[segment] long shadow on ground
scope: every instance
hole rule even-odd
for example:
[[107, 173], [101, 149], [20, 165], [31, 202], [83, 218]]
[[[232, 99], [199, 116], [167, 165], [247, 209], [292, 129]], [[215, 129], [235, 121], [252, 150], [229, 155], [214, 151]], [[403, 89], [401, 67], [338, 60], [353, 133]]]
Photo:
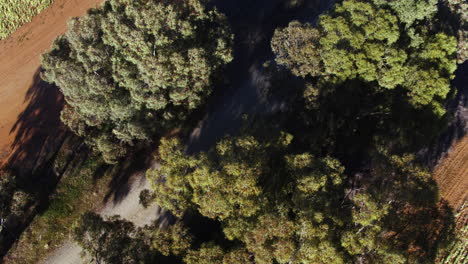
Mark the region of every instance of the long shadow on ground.
[[452, 81], [452, 85], [456, 88], [457, 93], [455, 97], [447, 102], [447, 112], [453, 117], [450, 122], [447, 129], [439, 138], [428, 150], [425, 154], [427, 164], [433, 170], [438, 163], [448, 152], [453, 145], [467, 133], [468, 127], [468, 62], [464, 62], [463, 64], [459, 65], [457, 70], [455, 73], [456, 78]]
[[24, 100], [29, 103], [25, 110], [18, 116], [18, 119], [9, 133], [17, 133], [11, 148], [13, 152], [8, 161], [8, 166], [13, 169], [17, 174], [22, 175], [30, 173], [36, 170], [58, 150], [65, 136], [67, 131], [60, 121], [60, 112], [63, 106], [63, 97], [56, 86], [48, 84], [41, 79], [40, 74], [39, 68], [34, 75], [33, 84], [28, 90]]
[[26, 109], [19, 115], [17, 120], [10, 132], [16, 134], [14, 141], [11, 147], [11, 155], [5, 166], [9, 170], [17, 176], [17, 188], [31, 195], [34, 199], [34, 203], [29, 203], [28, 208], [23, 216], [19, 217], [13, 221], [7, 221], [0, 235], [0, 256], [4, 256], [19, 236], [31, 222], [38, 209], [48, 202], [49, 195], [55, 188], [60, 176], [53, 171], [52, 163], [62, 145], [66, 138], [70, 135], [67, 129], [61, 124], [59, 115], [63, 105], [63, 98], [57, 87], [46, 83], [40, 78], [40, 69], [38, 69], [33, 78], [33, 83], [28, 90], [24, 100], [28, 103]]
[[332, 6], [333, 0], [305, 0], [298, 6], [294, 8], [287, 8], [287, 1], [279, 0], [260, 0], [256, 1], [246, 0], [231, 1], [215, 0], [214, 5], [227, 16], [235, 36], [234, 45], [234, 59], [227, 68], [227, 77], [228, 83], [216, 88], [206, 110], [207, 114], [190, 135], [188, 152], [193, 153], [206, 150], [225, 135], [236, 133], [241, 125], [243, 115], [267, 115], [283, 111], [287, 106], [284, 98], [274, 97], [264, 100], [261, 94], [270, 89], [272, 85], [270, 77], [265, 72], [263, 64], [274, 59], [270, 46], [270, 42], [276, 28], [285, 26], [294, 19], [314, 22], [321, 13]]

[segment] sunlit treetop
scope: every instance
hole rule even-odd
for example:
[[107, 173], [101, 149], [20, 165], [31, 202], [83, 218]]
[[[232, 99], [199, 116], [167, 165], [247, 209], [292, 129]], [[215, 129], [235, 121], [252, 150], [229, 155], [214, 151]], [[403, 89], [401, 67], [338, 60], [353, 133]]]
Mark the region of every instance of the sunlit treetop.
[[442, 105], [445, 98], [450, 90], [450, 81], [456, 68], [456, 39], [441, 32], [433, 32], [427, 25], [437, 10], [435, 1], [369, 1], [347, 0], [338, 5], [330, 12], [320, 17], [317, 27], [307, 23], [293, 22], [286, 28], [277, 30], [272, 41], [272, 47], [278, 63], [287, 67], [296, 75], [304, 77], [317, 77], [337, 83], [356, 78], [375, 83], [377, 89], [393, 89], [400, 88], [404, 90], [409, 102], [416, 107], [431, 105], [435, 113], [442, 115], [444, 111]]

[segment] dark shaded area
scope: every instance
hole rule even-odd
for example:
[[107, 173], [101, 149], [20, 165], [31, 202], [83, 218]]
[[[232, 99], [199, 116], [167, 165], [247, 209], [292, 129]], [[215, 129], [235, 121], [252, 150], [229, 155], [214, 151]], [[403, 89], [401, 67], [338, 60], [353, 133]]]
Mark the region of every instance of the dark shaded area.
[[37, 212], [41, 211], [48, 203], [49, 195], [56, 187], [61, 175], [55, 172], [52, 164], [64, 142], [71, 135], [65, 127], [60, 123], [60, 112], [63, 106], [63, 97], [56, 86], [45, 83], [40, 77], [40, 69], [38, 69], [34, 76], [33, 83], [28, 90], [25, 98], [25, 102], [29, 102], [27, 107], [19, 116], [10, 133], [16, 133], [15, 139], [11, 147], [12, 153], [5, 167], [7, 169], [17, 176], [16, 188], [25, 192], [32, 197], [34, 202], [29, 203], [28, 207], [22, 216], [16, 217], [15, 221], [7, 221], [1, 234], [0, 252], [0, 256], [4, 256], [19, 236], [31, 222]]
[[456, 88], [456, 95], [448, 101], [446, 107], [448, 114], [451, 118], [451, 119], [445, 132], [440, 136], [438, 140], [427, 149], [423, 150], [421, 153], [425, 161], [429, 168], [434, 169], [440, 160], [449, 152], [451, 147], [460, 139], [465, 135], [468, 129], [468, 62], [465, 61], [463, 64], [459, 65], [457, 71], [455, 72], [456, 78], [452, 81], [452, 85]]
[[41, 69], [38, 69], [34, 76], [33, 83], [28, 90], [24, 101], [29, 103], [25, 110], [19, 116], [10, 133], [17, 133], [11, 148], [13, 152], [8, 162], [8, 167], [14, 170], [18, 176], [22, 176], [36, 171], [48, 160], [56, 153], [65, 138], [67, 134], [67, 130], [60, 120], [60, 112], [64, 103], [63, 95], [60, 93], [58, 88], [43, 81], [40, 76]]
[[265, 70], [264, 63], [274, 59], [270, 44], [274, 31], [278, 27], [283, 27], [293, 20], [307, 20], [311, 18], [315, 21], [318, 16], [331, 6], [334, 1], [321, 0], [306, 0], [294, 7], [288, 7], [288, 1], [278, 0], [266, 0], [252, 1], [246, 0], [232, 1], [214, 0], [214, 5], [228, 17], [235, 36], [234, 49], [234, 60], [229, 65], [227, 71], [227, 78], [230, 82], [224, 87], [217, 87], [212, 97], [208, 102], [206, 112], [208, 113], [193, 131], [189, 140], [188, 153], [208, 150], [212, 145], [225, 135], [237, 133], [244, 115], [268, 115], [286, 110], [287, 106], [285, 97], [272, 96], [266, 100], [262, 95], [272, 87], [272, 78]]
[[[139, 151], [125, 160], [121, 162], [112, 169], [117, 170], [109, 184], [109, 189], [104, 198], [103, 202], [106, 203], [112, 200], [114, 204], [120, 203], [129, 193], [131, 190], [132, 179], [137, 178], [145, 177], [146, 172], [151, 166], [154, 160], [153, 154], [147, 148]], [[140, 176], [135, 178], [135, 175]]]

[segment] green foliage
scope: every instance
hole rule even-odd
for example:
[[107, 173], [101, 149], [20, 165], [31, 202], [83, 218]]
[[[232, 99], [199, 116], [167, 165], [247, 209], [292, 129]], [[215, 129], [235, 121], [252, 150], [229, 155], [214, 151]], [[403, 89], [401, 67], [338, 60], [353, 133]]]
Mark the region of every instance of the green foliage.
[[38, 14], [48, 7], [54, 0], [2, 0], [0, 3], [0, 40], [6, 38], [12, 33], [16, 31], [19, 27], [26, 23], [30, 22], [34, 16]]
[[141, 190], [139, 197], [139, 203], [145, 208], [147, 208], [150, 204], [154, 198], [150, 191], [151, 190], [146, 189], [142, 191]]
[[214, 9], [209, 11], [203, 1], [195, 0], [178, 2], [154, 0], [150, 1], [138, 1], [108, 0], [100, 9], [92, 9], [86, 16], [73, 19], [69, 24], [70, 30], [56, 40], [51, 51], [43, 56], [44, 79], [59, 86], [65, 97], [67, 105], [62, 112], [62, 121], [79, 135], [84, 137], [94, 149], [102, 153], [107, 162], [112, 163], [125, 154], [128, 148], [142, 141], [148, 141], [174, 127], [192, 111], [201, 105], [211, 92], [214, 79], [224, 65], [232, 60], [232, 38], [225, 17]]
[[180, 255], [184, 255], [189, 248], [191, 247], [193, 238], [188, 229], [184, 225], [183, 223], [179, 221], [165, 229], [161, 229], [159, 228], [154, 231], [152, 237], [152, 246], [162, 254], [166, 256], [173, 255], [179, 256]]
[[196, 165], [196, 160], [191, 157], [184, 154], [183, 151], [183, 147], [179, 140], [175, 138], [169, 139], [163, 138], [160, 143], [159, 152], [160, 161], [162, 165], [160, 169], [147, 171], [147, 177], [150, 181], [156, 203], [162, 207], [167, 209], [177, 216], [181, 216], [185, 210], [189, 208], [191, 204], [191, 191], [189, 183], [185, 179], [186, 172], [193, 169]]
[[[436, 247], [448, 237], [450, 231], [449, 210], [437, 204], [436, 188], [427, 172], [416, 164], [412, 155], [390, 155], [383, 147], [373, 154], [370, 174], [351, 190], [345, 180], [345, 169], [338, 160], [330, 157], [319, 158], [309, 152], [296, 153], [293, 138], [289, 133], [279, 133], [274, 136], [257, 136], [245, 132], [236, 137], [225, 137], [211, 151], [191, 156], [183, 154], [184, 147], [177, 138], [163, 139], [160, 146], [161, 168], [151, 171], [146, 175], [152, 184], [156, 202], [168, 207], [180, 216], [187, 210], [195, 211], [206, 217], [219, 220], [225, 237], [233, 243], [231, 247], [221, 247], [213, 241], [207, 242], [197, 249], [190, 249], [183, 258], [186, 263], [247, 263], [252, 261], [257, 264], [288, 263], [405, 263], [422, 263], [434, 257]], [[171, 253], [172, 237], [164, 248], [166, 238], [157, 242], [166, 254]], [[416, 226], [406, 227], [410, 221], [418, 222]], [[189, 245], [184, 244], [182, 253]]]
[[32, 202], [33, 198], [30, 194], [19, 188], [18, 183], [17, 177], [13, 174], [5, 170], [1, 170], [0, 173], [0, 219], [8, 221], [9, 218], [15, 217], [19, 217], [23, 216], [25, 210], [28, 204]]
[[448, 245], [447, 249], [441, 252], [439, 252], [438, 261], [437, 263], [443, 264], [462, 263], [468, 259], [468, 231], [467, 212], [467, 208], [468, 203], [466, 201], [461, 207], [459, 212], [456, 217], [457, 217], [457, 224], [456, 237], [454, 241]]
[[294, 21], [285, 29], [277, 29], [272, 41], [272, 48], [277, 57], [276, 62], [287, 67], [295, 74], [304, 77], [317, 77], [322, 80], [338, 84], [348, 80], [357, 78], [375, 85], [377, 90], [400, 89], [402, 96], [406, 96], [411, 104], [418, 108], [429, 104], [440, 117], [444, 113], [443, 101], [450, 90], [450, 81], [456, 68], [455, 56], [457, 51], [455, 38], [444, 33], [429, 31], [414, 21], [430, 20], [436, 10], [435, 2], [409, 0], [399, 1], [371, 1], [348, 0], [336, 5], [333, 11], [321, 17], [317, 29], [308, 23], [304, 24]]
[[295, 75], [304, 77], [310, 74], [315, 75], [320, 74], [323, 70], [320, 63], [320, 54], [318, 48], [317, 50], [319, 35], [319, 31], [308, 24], [302, 24], [297, 21], [292, 21], [287, 28], [277, 29], [277, 30], [271, 44], [273, 51], [275, 54], [277, 63], [285, 66], [290, 69]]
[[100, 216], [94, 213], [86, 212], [79, 220], [74, 230], [73, 237], [78, 243], [89, 255], [95, 263], [149, 263], [154, 260], [155, 254], [150, 248], [139, 229], [135, 228], [132, 223], [121, 219], [117, 216], [111, 217], [106, 221]]
[[446, 20], [453, 21], [450, 26], [456, 33], [458, 41], [457, 63], [461, 64], [464, 63], [468, 57], [468, 3], [463, 0], [446, 0], [442, 2], [450, 11], [447, 15]]
[[[243, 242], [247, 252], [251, 252], [255, 257], [255, 263], [270, 263], [274, 260], [284, 264], [297, 255], [306, 263], [323, 263], [333, 260], [333, 263], [345, 263], [335, 258], [338, 253], [326, 231], [318, 235], [316, 231], [329, 229], [327, 223], [334, 225], [333, 214], [338, 213], [331, 208], [338, 202], [337, 197], [330, 196], [343, 182], [343, 167], [333, 158], [316, 159], [309, 153], [285, 155], [293, 138], [288, 134], [282, 133], [273, 140], [260, 139], [248, 134], [221, 140], [212, 151], [192, 157], [181, 157], [182, 147], [177, 139], [163, 139], [160, 148], [160, 154], [162, 159], [161, 168], [147, 174], [155, 188], [156, 202], [161, 203], [160, 196], [164, 197], [162, 204], [170, 202], [171, 206], [179, 204], [178, 195], [172, 196], [164, 194], [183, 189], [186, 196], [181, 197], [181, 203], [192, 209], [197, 208], [198, 212], [207, 217], [221, 220], [226, 238]], [[203, 259], [209, 263], [220, 263], [221, 258], [225, 254], [225, 262], [234, 257], [232, 253], [224, 253], [216, 246], [204, 245], [201, 249], [189, 252], [184, 259], [187, 263], [197, 263]], [[183, 182], [183, 188], [174, 187], [172, 178], [176, 178], [175, 182]], [[308, 252], [319, 250], [323, 252], [312, 257]], [[241, 254], [238, 258], [247, 259], [249, 254]], [[309, 233], [310, 238], [302, 237], [303, 232]], [[308, 224], [312, 230], [302, 229]], [[308, 217], [313, 217], [318, 222], [310, 221]], [[165, 181], [161, 181], [161, 175], [166, 175]], [[327, 248], [329, 254], [323, 254]]]
[[235, 248], [224, 254], [223, 260], [222, 264], [242, 264], [249, 263], [251, 258], [251, 254], [245, 249], [241, 248]]
[[69, 238], [72, 230], [72, 225], [80, 216], [80, 215], [88, 210], [92, 210], [101, 201], [108, 191], [109, 182], [116, 173], [121, 170], [117, 167], [112, 170], [102, 170], [107, 168], [105, 163], [99, 158], [82, 149], [78, 151], [74, 148], [75, 144], [81, 145], [82, 141], [68, 140], [62, 147], [57, 155], [53, 165], [55, 171], [63, 174], [54, 192], [50, 197], [50, 204], [41, 214], [36, 216], [32, 222], [23, 233], [19, 239], [16, 247], [9, 251], [8, 258], [15, 263], [37, 263], [54, 249], [60, 246], [63, 241]]
[[224, 253], [221, 247], [212, 243], [205, 243], [197, 250], [192, 250], [187, 253], [183, 260], [187, 264], [217, 264], [222, 263]]
[[395, 12], [400, 21], [407, 27], [411, 27], [415, 22], [422, 21], [425, 19], [430, 18], [436, 13], [437, 9], [437, 0], [401, 0], [395, 1], [375, 0], [371, 0], [379, 7], [389, 8]]
[[282, 142], [272, 144], [268, 143], [264, 144], [250, 136], [239, 138], [229, 138], [218, 143], [215, 149], [208, 154], [201, 154], [195, 158], [183, 154], [183, 146], [178, 139], [162, 139], [159, 150], [159, 156], [161, 160], [161, 169], [150, 171], [147, 175], [152, 184], [157, 203], [163, 207], [168, 209], [180, 216], [183, 211], [196, 204], [203, 215], [211, 218], [224, 219], [233, 215], [250, 216], [256, 213], [264, 201], [261, 195], [262, 191], [258, 183], [263, 176], [271, 172], [267, 165], [269, 150]]

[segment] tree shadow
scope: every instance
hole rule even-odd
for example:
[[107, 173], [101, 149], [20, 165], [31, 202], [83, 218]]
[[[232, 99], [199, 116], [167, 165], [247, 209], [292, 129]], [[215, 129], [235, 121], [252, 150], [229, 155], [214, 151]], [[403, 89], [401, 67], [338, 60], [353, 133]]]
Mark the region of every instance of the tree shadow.
[[[284, 97], [273, 96], [266, 100], [261, 96], [264, 91], [272, 88], [272, 77], [265, 69], [264, 64], [275, 59], [270, 47], [270, 42], [276, 28], [286, 26], [292, 19], [304, 20], [311, 17], [315, 18], [329, 7], [332, 0], [305, 0], [299, 5], [294, 8], [286, 8], [285, 1], [281, 0], [268, 0], [250, 1], [246, 0], [234, 1], [216, 0], [212, 2], [220, 11], [226, 15], [230, 23], [235, 37], [234, 42], [234, 60], [226, 67], [228, 83], [221, 83], [216, 87], [212, 96], [208, 101], [205, 116], [189, 137], [188, 152], [192, 153], [206, 150], [226, 134], [235, 134], [240, 127], [243, 115], [267, 115], [283, 111], [286, 105]], [[288, 86], [282, 89], [288, 90]]]
[[67, 133], [67, 129], [60, 123], [60, 112], [64, 104], [63, 96], [57, 87], [43, 81], [40, 76], [41, 69], [38, 69], [34, 75], [33, 79], [33, 83], [27, 92], [24, 101], [29, 104], [20, 115], [10, 131], [10, 134], [15, 133], [16, 135], [13, 143], [11, 147], [12, 153], [6, 165], [12, 169], [20, 176], [36, 172], [48, 160], [58, 151]]
[[[125, 160], [121, 162], [115, 167], [113, 169], [118, 171], [113, 175], [111, 182], [109, 184], [109, 189], [104, 198], [103, 201], [105, 203], [112, 201], [114, 205], [119, 203], [128, 196], [131, 190], [132, 184], [142, 184], [142, 182], [145, 178], [146, 171], [151, 168], [154, 161], [154, 156], [152, 152], [152, 148], [144, 148], [139, 151]], [[138, 183], [133, 183], [133, 181], [141, 181]]]
[[63, 97], [56, 86], [48, 84], [41, 79], [40, 75], [41, 69], [38, 69], [34, 75], [31, 87], [27, 91], [24, 101], [27, 105], [25, 109], [18, 117], [10, 132], [16, 135], [10, 148], [11, 152], [10, 156], [4, 167], [17, 176], [16, 188], [29, 194], [33, 197], [33, 203], [29, 203], [23, 215], [16, 217], [15, 223], [6, 223], [6, 231], [2, 233], [1, 238], [0, 256], [4, 256], [21, 234], [29, 225], [38, 211], [48, 203], [49, 194], [56, 188], [60, 176], [55, 173], [52, 164], [65, 140], [70, 134], [60, 121], [60, 114], [63, 104]]
[[466, 135], [468, 128], [468, 62], [464, 62], [463, 64], [459, 65], [457, 70], [455, 73], [455, 78], [452, 82], [452, 86], [456, 88], [457, 95], [448, 101], [446, 107], [448, 114], [451, 118], [451, 119], [446, 130], [432, 146], [427, 150], [426, 161], [432, 170], [444, 156], [448, 153], [453, 145], [460, 139]]

